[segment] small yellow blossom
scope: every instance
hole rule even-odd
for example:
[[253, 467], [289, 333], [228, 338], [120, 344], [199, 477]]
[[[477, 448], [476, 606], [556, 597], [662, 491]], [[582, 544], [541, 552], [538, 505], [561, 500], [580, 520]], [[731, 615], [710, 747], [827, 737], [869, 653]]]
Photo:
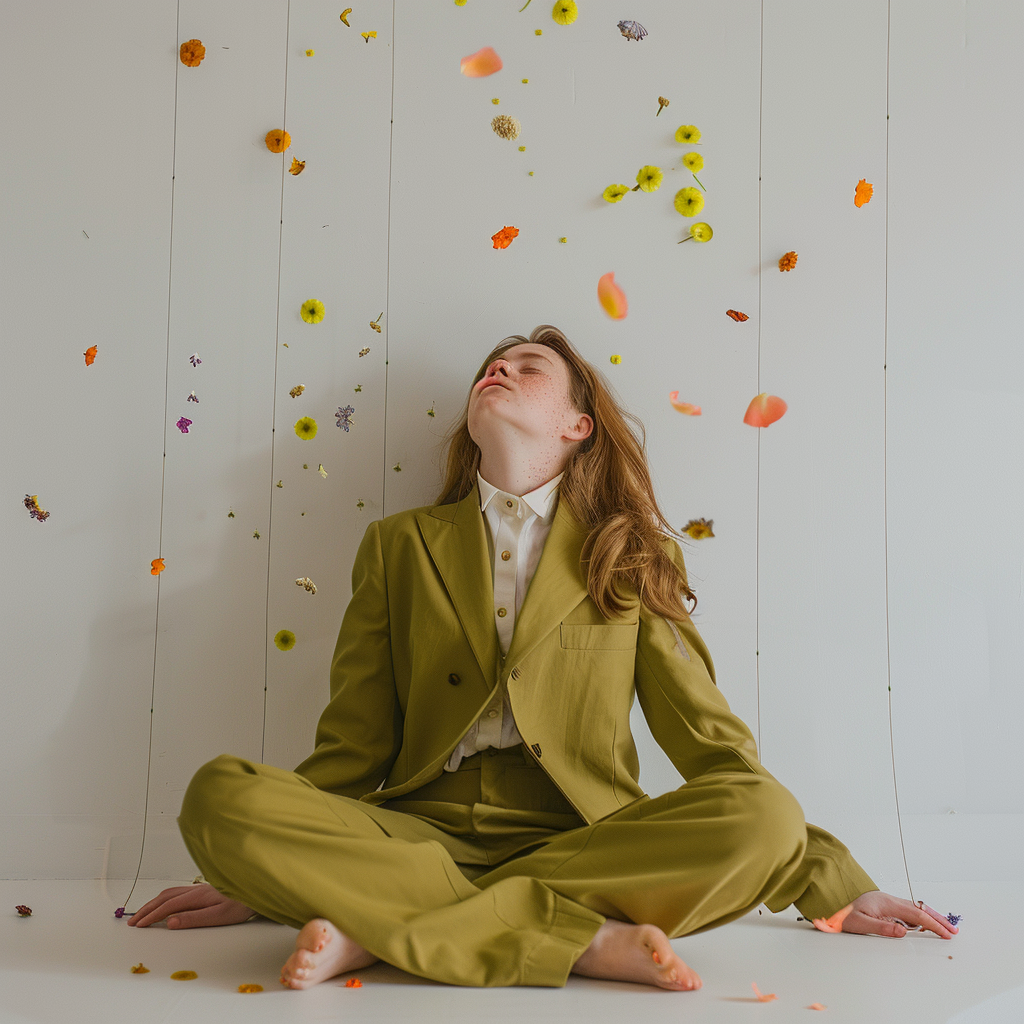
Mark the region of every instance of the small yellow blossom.
[[567, 237], [564, 236], [559, 238], [559, 242], [562, 243], [567, 243]]
[[709, 224], [705, 222], [699, 222], [692, 225], [689, 229], [689, 233], [688, 237], [683, 239], [679, 244], [691, 239], [701, 243], [709, 241], [713, 236], [713, 231]]
[[615, 354], [610, 357], [610, 362], [617, 365], [621, 364], [622, 358], [621, 360], [621, 355]]
[[542, 30], [540, 29], [536, 29], [535, 31], [535, 35], [537, 36], [541, 36], [542, 34]]
[[465, 6], [467, 1], [468, 0], [454, 0], [456, 6]]
[[648, 165], [641, 168], [636, 177], [637, 183], [633, 190], [641, 189], [646, 192], [652, 192], [660, 188], [663, 178], [663, 173], [660, 168], [652, 165]]
[[702, 156], [695, 152], [686, 153], [682, 158], [682, 163], [687, 169], [694, 173], [701, 170], [705, 164]]
[[692, 539], [699, 540], [716, 536], [713, 532], [713, 520], [701, 518], [689, 520], [683, 528], [682, 532], [688, 534]]
[[305, 384], [299, 384], [290, 389], [289, 393], [291, 397], [295, 398], [300, 396], [304, 392], [305, 388]]
[[570, 25], [578, 18], [578, 9], [575, 0], [557, 0], [552, 11], [552, 17], [555, 22], [561, 25]]
[[318, 429], [316, 421], [311, 417], [303, 417], [296, 422], [294, 427], [296, 435], [302, 439], [306, 440], [311, 439], [316, 436]]
[[675, 133], [675, 141], [682, 143], [698, 143], [701, 137], [701, 132], [696, 126], [690, 125], [683, 125], [678, 128]]
[[518, 149], [520, 152], [524, 152], [526, 149], [526, 147], [524, 146], [519, 146]]
[[700, 191], [692, 186], [679, 190], [674, 198], [674, 207], [681, 215], [689, 217], [699, 214], [704, 204], [704, 198]]
[[289, 173], [296, 176], [304, 170], [306, 162], [304, 161], [299, 161], [293, 157], [292, 163], [289, 169]]
[[310, 299], [303, 304], [300, 310], [300, 314], [303, 320], [308, 323], [319, 323], [324, 319], [325, 313], [325, 309], [324, 305], [321, 301], [314, 299]]
[[290, 134], [285, 130], [275, 129], [268, 132], [265, 137], [265, 143], [268, 149], [274, 153], [283, 153], [291, 144], [291, 139]]
[[314, 56], [315, 52], [313, 49], [308, 49], [304, 52], [307, 57], [311, 57]]
[[368, 44], [370, 38], [376, 38], [377, 34], [376, 30], [366, 32], [360, 34]]
[[281, 629], [274, 637], [274, 645], [284, 652], [291, 649], [295, 646], [296, 640], [295, 634], [291, 631], [286, 629]]
[[195, 971], [187, 970], [182, 970], [171, 973], [170, 978], [173, 980], [193, 980], [199, 976]]
[[618, 202], [630, 190], [627, 186], [620, 184], [614, 184], [607, 187], [601, 195], [607, 202]]
[[492, 104], [497, 105], [501, 102], [499, 98], [492, 98], [492, 101], [491, 99]]
[[522, 78], [522, 84], [528, 84], [528, 82], [529, 80], [524, 78], [523, 80]]

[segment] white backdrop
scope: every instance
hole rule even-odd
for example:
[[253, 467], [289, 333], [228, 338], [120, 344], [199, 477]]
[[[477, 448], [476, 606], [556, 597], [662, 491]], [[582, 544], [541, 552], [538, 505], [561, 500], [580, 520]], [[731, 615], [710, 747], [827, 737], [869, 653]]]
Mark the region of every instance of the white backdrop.
[[[1011, 0], [769, 1], [635, 0], [627, 13], [649, 29], [643, 42], [626, 41], [615, 27], [623, 12], [607, 0], [582, 0], [575, 25], [555, 25], [545, 0], [520, 13], [514, 0], [362, 0], [343, 26], [339, 6], [316, 0], [99, 0], [86, 8], [42, 0], [4, 12], [7, 158], [3, 163], [3, 610], [10, 632], [4, 659], [0, 872], [6, 878], [134, 876], [156, 877], [192, 874], [174, 820], [191, 773], [221, 751], [291, 768], [310, 751], [357, 546], [369, 522], [437, 497], [441, 436], [461, 409], [477, 366], [497, 340], [547, 322], [560, 326], [643, 422], [658, 498], [673, 524], [712, 517], [716, 537], [685, 545], [701, 630], [714, 655], [721, 691], [756, 734], [764, 764], [797, 795], [808, 819], [837, 834], [882, 887], [899, 894], [930, 880], [1010, 877], [1021, 841], [1024, 798], [1011, 758], [1022, 698], [1022, 344], [1012, 301], [1022, 274], [1019, 105], [1024, 14]], [[688, 224], [671, 207], [675, 190], [692, 183], [672, 134], [681, 123], [700, 126], [710, 244], [676, 244]], [[681, 782], [633, 708], [645, 789], [655, 795]], [[607, 204], [599, 195], [649, 163], [664, 168], [662, 189]], [[783, 396], [790, 411], [765, 431], [741, 423], [746, 404], [760, 390]], [[611, 322], [596, 303], [597, 278], [611, 269], [630, 299], [628, 318]], [[459, 58], [490, 44], [505, 68], [483, 80], [460, 75]], [[499, 140], [488, 123], [500, 111], [523, 122], [517, 142]], [[195, 37], [208, 48], [198, 68], [179, 63], [178, 44]], [[282, 157], [265, 149], [265, 132], [286, 126], [293, 143]], [[682, 417], [667, 400], [671, 389], [704, 408], [701, 418]], [[323, 323], [304, 324], [298, 309], [310, 297], [325, 303]], [[508, 223], [521, 230], [509, 249], [493, 250], [489, 236]], [[317, 437], [301, 441], [292, 427], [301, 415], [317, 419]], [[47, 522], [30, 519], [23, 495], [38, 494]], [[860, 177], [875, 185], [869, 205], [852, 204]], [[800, 253], [796, 270], [780, 275], [776, 260], [789, 249]], [[335, 410], [354, 406], [350, 432], [335, 429]], [[298, 637], [287, 653], [272, 643], [281, 628]], [[315, 597], [292, 582], [313, 578]]]

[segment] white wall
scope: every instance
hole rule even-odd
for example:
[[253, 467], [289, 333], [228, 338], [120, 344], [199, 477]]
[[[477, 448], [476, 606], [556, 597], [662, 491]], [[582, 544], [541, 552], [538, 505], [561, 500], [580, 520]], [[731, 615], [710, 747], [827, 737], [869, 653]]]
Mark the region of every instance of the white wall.
[[[581, 0], [577, 23], [558, 27], [545, 0], [522, 12], [503, 0], [362, 0], [346, 27], [322, 0], [99, 2], [85, 10], [45, 1], [5, 13], [8, 158], [3, 164], [4, 618], [12, 631], [4, 663], [0, 872], [6, 877], [133, 876], [146, 830], [143, 876], [184, 877], [193, 871], [173, 822], [194, 769], [222, 750], [292, 768], [310, 749], [358, 542], [370, 520], [433, 501], [439, 486], [438, 441], [463, 404], [475, 368], [497, 340], [547, 322], [561, 326], [642, 422], [661, 507], [678, 529], [691, 517], [714, 518], [716, 537], [685, 548], [721, 690], [759, 738], [763, 763], [799, 797], [808, 818], [839, 835], [880, 885], [898, 893], [932, 879], [1009, 876], [1024, 806], [1009, 754], [1021, 715], [1022, 611], [1020, 332], [1009, 299], [1021, 277], [1018, 104], [1024, 15], [1007, 0], [966, 5], [928, 0], [853, 3], [636, 1], [629, 12], [650, 34], [628, 43], [614, 27], [623, 12], [605, 0]], [[701, 127], [711, 244], [676, 246], [685, 226], [670, 200], [689, 180], [672, 133], [683, 122]], [[634, 725], [649, 793], [680, 784], [635, 707]], [[666, 170], [662, 190], [607, 205], [599, 193], [650, 162]], [[747, 401], [762, 389], [786, 398], [788, 415], [762, 432], [741, 423]], [[629, 317], [611, 322], [596, 304], [596, 279], [609, 269], [629, 295]], [[506, 66], [490, 79], [462, 77], [459, 58], [491, 44]], [[488, 128], [499, 111], [521, 119], [522, 137], [507, 143]], [[198, 36], [208, 51], [197, 69], [178, 63], [178, 44]], [[265, 150], [264, 133], [284, 125], [294, 141], [283, 158]], [[671, 389], [704, 406], [701, 418], [682, 417], [667, 401]], [[322, 324], [303, 324], [298, 308], [314, 296], [327, 306]], [[489, 236], [508, 223], [522, 232], [507, 250], [492, 250]], [[875, 184], [871, 204], [854, 208], [853, 187], [862, 176]], [[33, 522], [21, 502], [36, 493], [51, 519]], [[317, 418], [316, 439], [295, 437], [298, 416]], [[775, 262], [789, 248], [800, 253], [796, 270], [780, 275]], [[335, 428], [336, 408], [355, 406], [351, 432]], [[271, 640], [282, 627], [299, 637], [285, 654]], [[308, 163], [298, 178], [285, 172], [293, 155]], [[751, 314], [742, 325], [723, 316], [730, 306]], [[293, 584], [302, 575], [315, 580], [315, 597]]]

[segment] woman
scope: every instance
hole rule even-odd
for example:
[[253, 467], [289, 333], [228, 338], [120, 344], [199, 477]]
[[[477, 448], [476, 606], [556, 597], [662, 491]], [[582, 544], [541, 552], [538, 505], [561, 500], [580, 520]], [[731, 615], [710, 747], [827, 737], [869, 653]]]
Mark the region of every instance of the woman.
[[[242, 922], [258, 914], [300, 929], [295, 950], [282, 969], [282, 984], [299, 989], [382, 959], [412, 973], [452, 984], [563, 986], [570, 972], [681, 990], [701, 988], [700, 977], [675, 954], [668, 939], [722, 925], [765, 903], [775, 913], [794, 903], [808, 919], [845, 912], [842, 930], [896, 936], [921, 926], [949, 939], [956, 930], [937, 912], [880, 892], [840, 841], [805, 820], [797, 800], [760, 765], [752, 735], [715, 687], [713, 664], [680, 595], [693, 607], [680, 548], [655, 499], [643, 449], [602, 379], [557, 328], [545, 326], [501, 341], [477, 373], [463, 416], [448, 436], [447, 478], [438, 502], [370, 523], [354, 561], [353, 589], [332, 662], [330, 702], [320, 718], [314, 751], [293, 773], [224, 754], [200, 768], [185, 794], [179, 824], [188, 849], [211, 884], [166, 889], [128, 922], [184, 928]], [[628, 722], [635, 695], [655, 738], [687, 782], [653, 799], [638, 786], [639, 765]]]

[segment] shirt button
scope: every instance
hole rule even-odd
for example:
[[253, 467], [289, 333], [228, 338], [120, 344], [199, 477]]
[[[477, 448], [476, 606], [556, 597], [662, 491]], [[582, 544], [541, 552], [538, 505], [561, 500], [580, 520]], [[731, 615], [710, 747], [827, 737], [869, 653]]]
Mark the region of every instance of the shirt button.
[[514, 503], [510, 500], [506, 501], [507, 507], [512, 508]]
[[502, 607], [497, 610], [498, 617], [504, 617], [507, 613], [505, 608]]
[[511, 556], [511, 552], [507, 550], [503, 551], [501, 556], [503, 560], [508, 561]]
[[493, 718], [497, 716], [498, 712], [496, 710], [492, 710], [488, 712], [488, 716], [489, 718]]

